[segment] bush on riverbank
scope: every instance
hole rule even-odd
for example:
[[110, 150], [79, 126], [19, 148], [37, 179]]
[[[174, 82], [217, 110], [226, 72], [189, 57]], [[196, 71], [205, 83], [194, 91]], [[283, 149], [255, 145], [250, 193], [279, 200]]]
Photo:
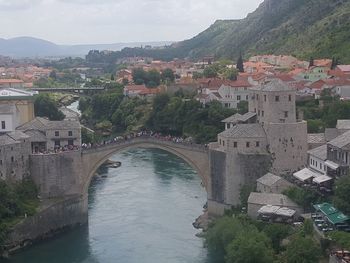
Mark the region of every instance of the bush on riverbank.
[[39, 203], [37, 196], [38, 192], [37, 188], [33, 181], [29, 180], [26, 180], [12, 184], [1, 180], [0, 183], [0, 251], [6, 238], [8, 230], [21, 219], [26, 216], [30, 216], [35, 214], [37, 208]]
[[[295, 229], [288, 225], [280, 224], [270, 224], [252, 220], [244, 215], [240, 215], [234, 218], [226, 216], [218, 219], [210, 226], [205, 236], [207, 245], [210, 252], [216, 255], [220, 254], [226, 263], [268, 263], [272, 262], [279, 263], [294, 263], [298, 262], [309, 263], [317, 262], [321, 256], [320, 244], [313, 239], [313, 233], [309, 231], [307, 223], [304, 228]], [[288, 240], [287, 245], [282, 245], [284, 239]]]

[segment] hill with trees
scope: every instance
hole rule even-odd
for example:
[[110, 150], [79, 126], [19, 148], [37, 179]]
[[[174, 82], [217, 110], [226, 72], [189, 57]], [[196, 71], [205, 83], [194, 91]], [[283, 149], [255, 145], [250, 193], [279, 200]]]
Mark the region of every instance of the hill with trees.
[[[213, 55], [217, 58], [226, 58], [237, 59], [241, 51], [245, 57], [253, 55], [270, 53], [277, 54], [290, 54], [303, 59], [326, 57], [339, 57], [342, 63], [350, 63], [350, 53], [346, 51], [350, 49], [350, 2], [346, 0], [265, 0], [256, 10], [245, 18], [240, 20], [218, 20], [206, 30], [191, 39], [176, 43], [167, 48], [156, 50], [149, 50], [141, 48], [126, 48], [121, 51], [99, 57], [104, 62], [130, 56], [146, 56], [164, 60], [170, 60], [174, 58], [188, 58], [197, 59], [209, 55]], [[87, 59], [95, 59], [96, 53], [87, 55]]]

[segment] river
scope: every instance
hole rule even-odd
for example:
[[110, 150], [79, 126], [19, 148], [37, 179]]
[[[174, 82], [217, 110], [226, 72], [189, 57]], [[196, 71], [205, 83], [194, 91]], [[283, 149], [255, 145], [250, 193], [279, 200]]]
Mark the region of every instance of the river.
[[195, 236], [199, 231], [192, 227], [192, 223], [202, 212], [202, 208], [206, 201], [206, 191], [201, 187], [199, 177], [193, 169], [185, 162], [172, 154], [156, 149], [136, 149], [116, 154], [110, 159], [123, 162], [120, 168], [108, 168], [100, 169], [100, 176], [92, 182], [89, 191], [89, 221], [88, 225], [83, 226], [50, 240], [36, 245], [13, 256], [4, 262], [11, 263], [106, 263], [112, 262], [131, 263], [217, 263], [217, 261], [209, 258], [207, 251], [203, 246], [203, 240]]

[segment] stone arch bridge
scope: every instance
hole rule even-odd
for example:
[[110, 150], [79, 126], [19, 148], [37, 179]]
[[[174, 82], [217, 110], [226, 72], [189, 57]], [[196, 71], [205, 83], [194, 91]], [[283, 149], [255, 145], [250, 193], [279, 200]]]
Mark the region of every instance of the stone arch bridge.
[[183, 143], [177, 143], [151, 137], [135, 137], [137, 138], [119, 141], [91, 148], [54, 154], [45, 154], [31, 155], [30, 160], [30, 170], [32, 178], [38, 186], [41, 198], [46, 201], [57, 200], [67, 202], [71, 205], [64, 205], [64, 209], [69, 211], [78, 222], [82, 222], [84, 218], [87, 219], [88, 203], [88, 188], [92, 178], [98, 169], [109, 157], [118, 152], [133, 148], [154, 148], [161, 149], [176, 155], [181, 158], [195, 169], [200, 177], [205, 188], [209, 199], [211, 195], [211, 186], [209, 148], [202, 145]]
[[161, 140], [151, 137], [136, 137], [136, 138], [114, 143], [103, 145], [96, 148], [84, 149], [81, 154], [81, 160], [83, 165], [82, 169], [83, 181], [83, 192], [86, 192], [89, 186], [91, 179], [94, 175], [97, 169], [110, 157], [116, 153], [133, 148], [154, 148], [164, 150], [173, 154], [184, 160], [186, 162], [197, 172], [201, 179], [203, 184], [207, 191], [209, 187], [210, 183], [209, 154], [208, 148], [202, 145], [185, 143], [176, 143], [171, 141]]

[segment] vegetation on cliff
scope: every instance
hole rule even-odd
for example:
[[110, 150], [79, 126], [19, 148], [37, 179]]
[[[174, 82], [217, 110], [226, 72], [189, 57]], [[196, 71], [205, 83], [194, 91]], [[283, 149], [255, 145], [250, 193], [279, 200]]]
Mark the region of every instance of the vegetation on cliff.
[[15, 224], [21, 219], [28, 216], [35, 214], [37, 208], [39, 203], [37, 196], [38, 192], [37, 188], [34, 183], [30, 180], [24, 180], [21, 182], [14, 183], [10, 183], [0, 180], [0, 243], [0, 251], [2, 250], [4, 243], [6, 239], [9, 228]]

